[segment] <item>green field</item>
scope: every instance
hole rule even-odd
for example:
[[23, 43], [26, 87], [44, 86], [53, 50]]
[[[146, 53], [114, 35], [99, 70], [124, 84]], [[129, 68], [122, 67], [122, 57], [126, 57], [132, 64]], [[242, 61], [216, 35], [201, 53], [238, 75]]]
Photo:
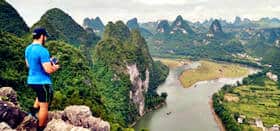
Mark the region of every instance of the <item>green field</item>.
[[250, 122], [254, 122], [255, 118], [260, 118], [263, 122], [265, 127], [270, 127], [274, 125], [275, 124], [280, 124], [280, 91], [277, 86], [277, 83], [273, 81], [267, 79], [266, 78], [264, 82], [265, 84], [264, 86], [256, 85], [244, 85], [234, 88], [234, 89], [230, 94], [237, 96], [239, 99], [238, 103], [237, 101], [233, 102], [225, 101], [222, 103], [225, 105], [226, 109], [230, 111], [232, 114], [236, 113], [238, 114], [245, 115], [247, 120], [245, 121]]
[[160, 58], [154, 57], [153, 59], [156, 61], [160, 61], [164, 64], [168, 66], [170, 68], [175, 68], [181, 66], [185, 65], [184, 64], [184, 63], [188, 63], [191, 61], [187, 60], [178, 59], [166, 58]]
[[184, 71], [180, 76], [179, 79], [184, 87], [189, 87], [191, 86], [197, 82], [201, 81], [217, 79], [218, 78], [233, 78], [240, 77], [248, 75], [249, 71], [246, 68], [236, 64], [231, 64], [219, 63], [208, 61], [202, 61], [198, 62], [201, 63], [201, 66], [196, 69], [188, 70]]

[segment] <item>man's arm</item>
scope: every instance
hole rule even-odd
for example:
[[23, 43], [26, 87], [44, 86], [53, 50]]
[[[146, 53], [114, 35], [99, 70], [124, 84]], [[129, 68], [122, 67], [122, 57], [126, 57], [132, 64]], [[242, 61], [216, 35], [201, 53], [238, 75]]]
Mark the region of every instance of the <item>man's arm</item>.
[[59, 69], [59, 65], [53, 64], [51, 63], [50, 58], [49, 52], [45, 49], [44, 49], [39, 53], [41, 53], [40, 56], [40, 60], [42, 65], [45, 72], [49, 74], [53, 73]]
[[25, 59], [25, 62], [28, 69], [29, 67], [29, 65], [27, 59]]
[[46, 62], [42, 64], [43, 67], [45, 72], [49, 74], [51, 74], [58, 70], [59, 69], [59, 65], [52, 65], [51, 62]]

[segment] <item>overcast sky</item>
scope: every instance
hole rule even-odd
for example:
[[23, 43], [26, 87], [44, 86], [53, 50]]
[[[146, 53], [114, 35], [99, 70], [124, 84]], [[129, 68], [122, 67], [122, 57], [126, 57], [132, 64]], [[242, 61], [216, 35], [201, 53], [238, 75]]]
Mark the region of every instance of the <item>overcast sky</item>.
[[63, 10], [71, 16], [76, 21], [81, 25], [85, 17], [95, 18], [96, 16], [100, 16], [104, 23], [111, 21], [121, 20], [126, 21], [134, 17], [137, 17], [139, 22], [156, 21], [162, 19], [174, 20], [177, 15], [182, 15], [186, 20], [195, 21], [202, 21], [211, 17], [215, 18], [219, 18], [226, 19], [231, 21], [236, 17], [234, 16], [239, 16], [243, 18], [258, 19], [262, 17], [273, 17], [280, 18], [280, 0], [78, 0], [80, 1], [74, 0], [6, 0], [15, 7], [27, 23], [30, 26], [40, 19], [40, 18], [47, 10], [55, 7], [59, 8]]

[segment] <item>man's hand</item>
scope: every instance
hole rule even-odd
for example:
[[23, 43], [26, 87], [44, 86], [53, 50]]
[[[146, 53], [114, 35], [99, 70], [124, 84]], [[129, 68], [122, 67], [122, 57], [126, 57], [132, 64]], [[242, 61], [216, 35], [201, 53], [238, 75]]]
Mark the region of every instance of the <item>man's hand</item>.
[[58, 70], [60, 66], [56, 64], [56, 65], [51, 64], [51, 62], [45, 62], [47, 63], [43, 63], [42, 65], [46, 73], [50, 74], [53, 73]]
[[53, 67], [55, 71], [59, 69], [61, 67], [57, 64], [54, 64]]

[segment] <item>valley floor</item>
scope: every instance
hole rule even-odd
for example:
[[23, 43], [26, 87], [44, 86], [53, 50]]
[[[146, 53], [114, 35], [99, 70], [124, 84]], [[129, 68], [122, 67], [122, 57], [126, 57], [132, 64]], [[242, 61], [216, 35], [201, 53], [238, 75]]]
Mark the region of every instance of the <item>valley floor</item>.
[[166, 58], [162, 58], [154, 57], [153, 59], [156, 61], [160, 61], [164, 64], [168, 66], [170, 68], [174, 68], [179, 67], [185, 64], [189, 64], [191, 61], [183, 59], [178, 59]]
[[199, 81], [212, 80], [220, 78], [235, 78], [245, 76], [249, 74], [249, 70], [237, 64], [220, 63], [209, 61], [203, 60], [198, 62], [202, 65], [196, 69], [187, 70], [182, 73], [179, 78], [180, 81], [185, 88], [190, 87]]

